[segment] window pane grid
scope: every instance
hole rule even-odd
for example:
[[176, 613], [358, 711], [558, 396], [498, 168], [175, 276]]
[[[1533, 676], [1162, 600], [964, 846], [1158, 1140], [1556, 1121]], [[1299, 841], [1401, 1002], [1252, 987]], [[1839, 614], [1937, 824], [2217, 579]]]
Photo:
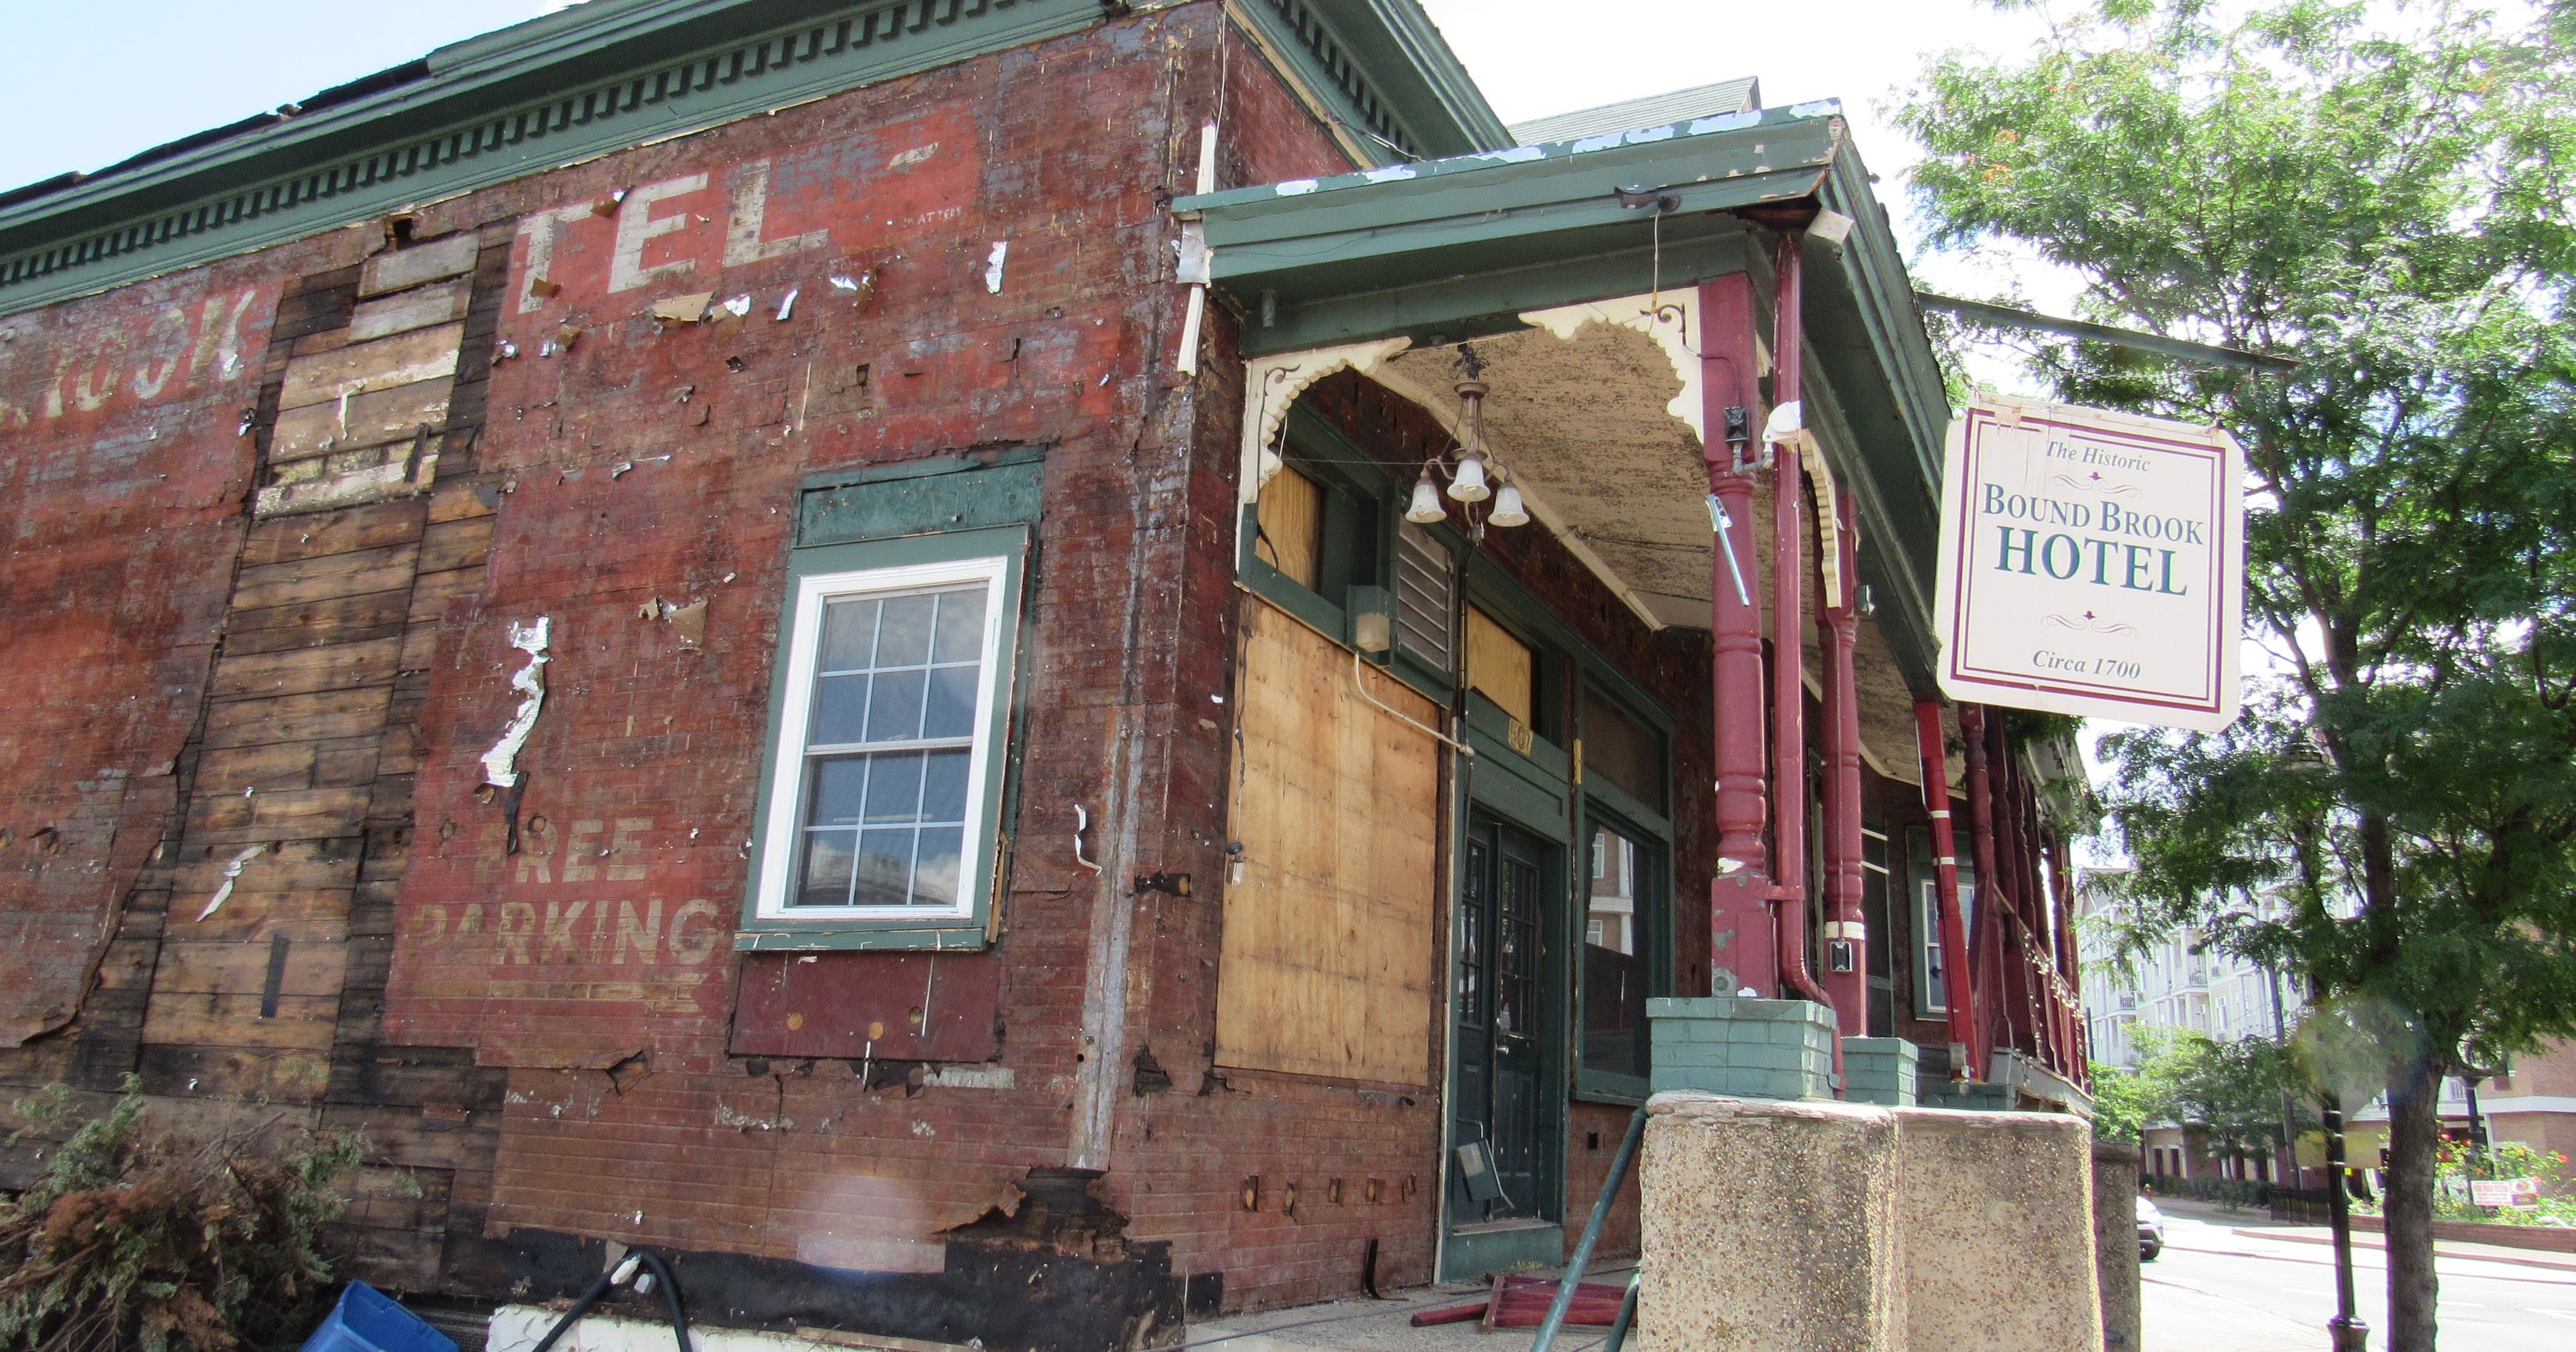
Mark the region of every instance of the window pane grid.
[[959, 902], [968, 810], [967, 784], [973, 755], [987, 632], [987, 585], [829, 597], [824, 603], [806, 745], [800, 859], [789, 907], [953, 909]]

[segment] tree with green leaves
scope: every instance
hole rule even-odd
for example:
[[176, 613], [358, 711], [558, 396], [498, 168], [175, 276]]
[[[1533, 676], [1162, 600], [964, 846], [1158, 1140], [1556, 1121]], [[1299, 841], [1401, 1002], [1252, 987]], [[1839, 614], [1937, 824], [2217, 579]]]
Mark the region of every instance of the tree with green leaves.
[[2223, 946], [2298, 975], [2330, 1006], [2383, 1033], [2333, 1076], [2347, 1095], [2384, 1089], [2389, 1101], [2389, 1348], [2420, 1352], [2436, 1346], [2431, 1209], [2440, 1077], [2488, 1073], [2546, 1039], [2576, 1034], [2576, 522], [2576, 5], [2560, 3], [2522, 30], [2458, 4], [2400, 4], [2398, 33], [2376, 33], [2362, 4], [2260, 0], [2250, 9], [2203, 0], [2098, 0], [2026, 60], [1937, 59], [1901, 113], [1929, 153], [1913, 184], [1940, 247], [2018, 250], [2081, 276], [2087, 318], [2296, 359], [2286, 378], [2189, 364], [2087, 342], [2040, 349], [2033, 368], [2065, 400], [2221, 424], [2248, 452], [2248, 630], [2272, 654], [2235, 726], [2208, 736], [2137, 730], [2105, 740], [2119, 771], [2110, 806], [2135, 867], [2130, 920], [2144, 931], [2197, 927]]
[[2191, 1030], [2171, 1031], [2140, 1027], [2131, 1036], [2140, 1056], [2135, 1068], [2097, 1066], [2094, 1078], [2096, 1134], [2107, 1139], [2137, 1140], [2143, 1128], [2168, 1121], [2195, 1132], [2214, 1157], [2248, 1161], [2271, 1156], [2284, 1142], [2285, 1127], [2296, 1131], [2304, 1120], [2284, 1123], [2283, 1094], [2302, 1082], [2290, 1048], [2265, 1036], [2251, 1036], [2221, 1041]]

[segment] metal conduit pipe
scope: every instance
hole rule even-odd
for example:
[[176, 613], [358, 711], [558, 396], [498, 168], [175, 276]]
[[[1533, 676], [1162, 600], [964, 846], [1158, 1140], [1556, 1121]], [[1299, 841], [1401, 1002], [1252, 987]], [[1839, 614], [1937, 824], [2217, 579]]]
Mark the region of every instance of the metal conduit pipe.
[[[1802, 469], [1794, 451], [1776, 455], [1772, 483], [1773, 538], [1772, 599], [1772, 871], [1778, 903], [1774, 923], [1783, 992], [1833, 1009], [1833, 998], [1815, 981], [1807, 962], [1806, 747], [1804, 728], [1802, 541], [1806, 533]], [[1776, 256], [1774, 399], [1778, 407], [1799, 401], [1803, 339], [1800, 241], [1794, 235], [1782, 237]], [[1834, 1071], [1838, 1083], [1843, 1069], [1839, 1037], [1835, 1038]]]
[[1952, 1055], [1952, 1078], [1987, 1079], [1991, 1046], [1979, 1035], [1975, 1009], [1977, 996], [1958, 888], [1957, 847], [1946, 768], [1946, 746], [1939, 702], [1927, 700], [1916, 703], [1918, 746], [1926, 807], [1930, 816], [1936, 902], [1943, 954], [1943, 990]]

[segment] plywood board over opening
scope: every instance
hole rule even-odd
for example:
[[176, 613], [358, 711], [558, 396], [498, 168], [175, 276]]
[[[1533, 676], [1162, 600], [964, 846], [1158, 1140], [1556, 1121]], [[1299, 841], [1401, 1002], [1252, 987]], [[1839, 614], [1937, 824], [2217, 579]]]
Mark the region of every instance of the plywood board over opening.
[[[1242, 844], [1242, 868], [1226, 887], [1219, 973], [1216, 1061], [1223, 1066], [1412, 1084], [1430, 1082], [1435, 972], [1440, 926], [1437, 889], [1439, 744], [1421, 728], [1438, 718], [1433, 703], [1373, 669], [1355, 677], [1349, 651], [1265, 603], [1249, 601], [1238, 689], [1242, 765], [1232, 809], [1233, 837]], [[1358, 680], [1377, 701], [1402, 713], [1394, 717], [1361, 695]]]

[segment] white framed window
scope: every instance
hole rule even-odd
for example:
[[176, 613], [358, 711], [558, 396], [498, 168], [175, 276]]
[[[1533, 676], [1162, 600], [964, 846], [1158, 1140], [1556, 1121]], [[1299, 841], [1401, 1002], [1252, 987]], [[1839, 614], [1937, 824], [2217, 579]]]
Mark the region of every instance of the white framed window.
[[757, 821], [752, 886], [738, 949], [981, 947], [994, 884], [1026, 532], [1015, 528], [938, 534], [796, 550], [781, 637], [770, 746]]

